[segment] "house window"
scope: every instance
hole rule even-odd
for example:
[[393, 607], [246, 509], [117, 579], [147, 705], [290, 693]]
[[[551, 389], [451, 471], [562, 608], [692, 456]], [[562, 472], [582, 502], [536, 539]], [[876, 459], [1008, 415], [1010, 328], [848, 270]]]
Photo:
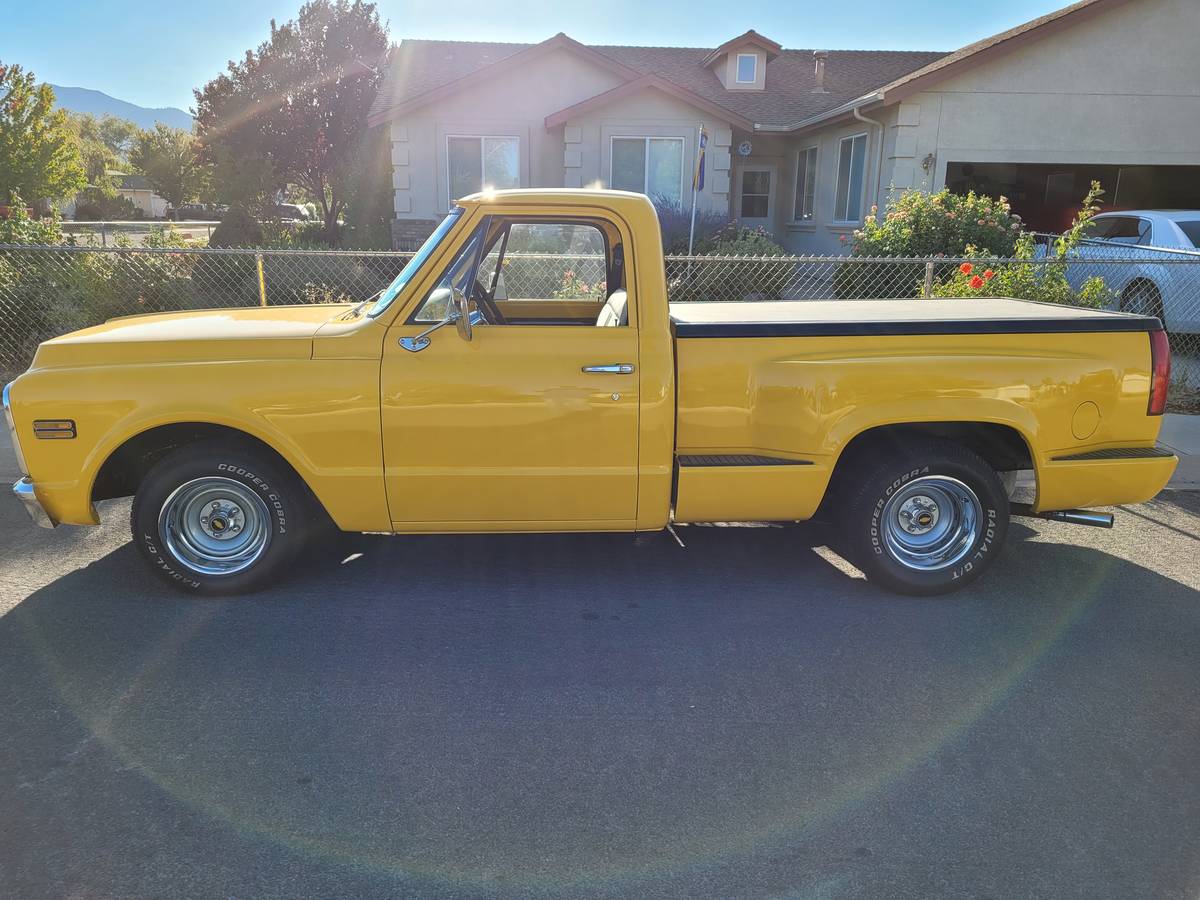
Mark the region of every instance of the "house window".
[[614, 137], [611, 144], [610, 185], [614, 189], [644, 193], [655, 200], [662, 200], [675, 205], [681, 202], [684, 139], [680, 138]]
[[867, 135], [862, 134], [842, 139], [840, 145], [838, 178], [835, 202], [835, 220], [841, 222], [859, 222], [862, 217], [862, 211]]
[[497, 189], [520, 187], [519, 164], [519, 138], [509, 136], [449, 136], [447, 140], [447, 161], [449, 197], [450, 202], [479, 191], [485, 187]]
[[769, 217], [771, 185], [771, 171], [766, 169], [745, 169], [742, 174], [740, 208], [740, 218], [745, 219], [764, 219]]
[[752, 84], [756, 82], [757, 54], [744, 54], [738, 53], [736, 59], [736, 82], [742, 84]]
[[817, 147], [810, 147], [799, 152], [795, 184], [794, 222], [807, 222], [813, 220], [815, 204], [815, 192], [817, 168]]

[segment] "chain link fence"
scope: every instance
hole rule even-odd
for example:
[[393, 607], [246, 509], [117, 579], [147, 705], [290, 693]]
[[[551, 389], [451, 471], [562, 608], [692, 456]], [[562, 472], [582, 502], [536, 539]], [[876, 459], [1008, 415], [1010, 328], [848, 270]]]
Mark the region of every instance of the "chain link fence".
[[[39, 341], [118, 316], [207, 308], [358, 301], [373, 296], [390, 282], [412, 255], [408, 253], [355, 251], [120, 248], [0, 245], [0, 377], [11, 377], [27, 366]], [[1043, 257], [1028, 261], [998, 259], [696, 256], [668, 256], [665, 261], [669, 295], [672, 302], [769, 300], [866, 299], [932, 296], [955, 292], [989, 297], [1004, 279], [983, 278], [983, 274], [1021, 265], [1034, 283], [1060, 273], [1073, 295], [1083, 290], [1091, 278], [1103, 282], [1092, 302], [1104, 307], [1158, 315], [1167, 323], [1175, 353], [1174, 378], [1180, 389], [1200, 394], [1200, 254], [1091, 245], [1081, 247], [1065, 262]], [[605, 261], [601, 255], [507, 254], [497, 285], [497, 298], [597, 297], [605, 291]], [[969, 263], [979, 286], [974, 289], [960, 267]]]

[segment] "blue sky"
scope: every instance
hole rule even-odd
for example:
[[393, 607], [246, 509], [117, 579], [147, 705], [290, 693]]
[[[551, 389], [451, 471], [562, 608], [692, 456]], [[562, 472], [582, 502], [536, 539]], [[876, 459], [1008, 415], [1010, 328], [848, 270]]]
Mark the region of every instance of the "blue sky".
[[[741, 4], [720, 0], [696, 0], [690, 3], [637, 0], [498, 2], [475, 0], [379, 0], [381, 14], [389, 23], [393, 43], [405, 37], [536, 42], [561, 30], [586, 43], [714, 46], [751, 27], [790, 48], [950, 50], [1065, 5], [1069, 0], [1010, 0], [982, 3], [977, 0], [859, 0], [847, 5], [823, 0], [775, 0]], [[193, 89], [216, 75], [229, 60], [265, 39], [272, 16], [281, 21], [294, 17], [302, 0], [0, 0], [0, 62], [17, 62], [33, 70], [41, 81], [96, 89], [140, 105], [190, 107]]]

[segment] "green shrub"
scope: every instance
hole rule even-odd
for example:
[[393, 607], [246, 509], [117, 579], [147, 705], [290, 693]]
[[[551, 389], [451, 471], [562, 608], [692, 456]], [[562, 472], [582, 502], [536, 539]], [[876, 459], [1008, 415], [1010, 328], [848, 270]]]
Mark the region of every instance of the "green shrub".
[[234, 207], [226, 213], [212, 233], [208, 245], [213, 248], [238, 248], [259, 247], [263, 246], [263, 229], [257, 220], [244, 208]]
[[851, 255], [861, 257], [925, 257], [938, 255], [961, 256], [969, 246], [986, 255], [1002, 257], [1011, 255], [1021, 228], [1020, 217], [1012, 213], [1006, 197], [995, 199], [970, 192], [962, 196], [945, 189], [933, 195], [919, 190], [907, 190], [895, 197], [880, 217], [877, 207], [872, 208], [861, 229], [855, 231], [851, 239]]
[[[234, 255], [200, 254], [193, 267], [192, 278], [197, 292], [205, 298], [205, 305], [217, 307], [233, 307], [253, 305], [259, 302], [258, 276], [256, 258], [251, 254]], [[257, 220], [244, 208], [235, 207], [228, 210], [211, 234], [208, 246], [215, 249], [236, 248], [255, 248], [263, 246], [263, 229]]]
[[[932, 294], [937, 297], [1006, 297], [1103, 309], [1110, 304], [1113, 296], [1101, 277], [1095, 276], [1086, 280], [1076, 292], [1066, 278], [1068, 254], [1085, 238], [1091, 226], [1091, 221], [1099, 209], [1099, 199], [1103, 192], [1098, 182], [1093, 182], [1073, 225], [1042, 258], [1038, 257], [1033, 235], [1024, 232], [1018, 239], [1012, 254], [1014, 262], [997, 263], [993, 268], [965, 262], [934, 283]], [[974, 247], [967, 247], [965, 255], [980, 255]]]
[[881, 217], [876, 206], [849, 240], [852, 259], [839, 264], [834, 274], [834, 293], [838, 298], [859, 299], [916, 295], [918, 285], [924, 273], [923, 266], [914, 265], [911, 271], [897, 272], [895, 267], [888, 268], [889, 278], [877, 278], [879, 268], [868, 263], [855, 263], [852, 257], [908, 257], [963, 256], [970, 246], [980, 255], [1004, 257], [1012, 256], [1021, 228], [1020, 217], [1012, 213], [1007, 198], [994, 199], [971, 192], [962, 196], [945, 189], [932, 195], [916, 189], [906, 191], [893, 198]]
[[109, 194], [96, 187], [88, 187], [77, 196], [75, 211], [75, 219], [82, 221], [120, 221], [139, 220], [144, 218], [144, 213], [130, 200], [118, 194]]
[[49, 217], [39, 219], [31, 217], [20, 196], [14, 195], [12, 205], [8, 207], [4, 216], [0, 216], [0, 244], [58, 244], [62, 242], [61, 220], [57, 211], [53, 209]]
[[[794, 277], [795, 267], [784, 249], [762, 227], [752, 228], [740, 226], [734, 221], [728, 223], [696, 245], [696, 256], [741, 256], [758, 258], [734, 261], [698, 259], [685, 265], [682, 272], [678, 272], [668, 285], [671, 300], [676, 302], [735, 300], [777, 300]], [[771, 257], [780, 257], [778, 262], [769, 261]]]

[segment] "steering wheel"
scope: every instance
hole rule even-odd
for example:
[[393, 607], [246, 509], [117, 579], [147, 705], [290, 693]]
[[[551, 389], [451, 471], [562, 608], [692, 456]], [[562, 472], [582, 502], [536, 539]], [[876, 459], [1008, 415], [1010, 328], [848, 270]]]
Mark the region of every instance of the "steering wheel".
[[472, 298], [484, 316], [484, 320], [489, 324], [506, 325], [507, 321], [487, 291], [477, 279], [472, 286]]

